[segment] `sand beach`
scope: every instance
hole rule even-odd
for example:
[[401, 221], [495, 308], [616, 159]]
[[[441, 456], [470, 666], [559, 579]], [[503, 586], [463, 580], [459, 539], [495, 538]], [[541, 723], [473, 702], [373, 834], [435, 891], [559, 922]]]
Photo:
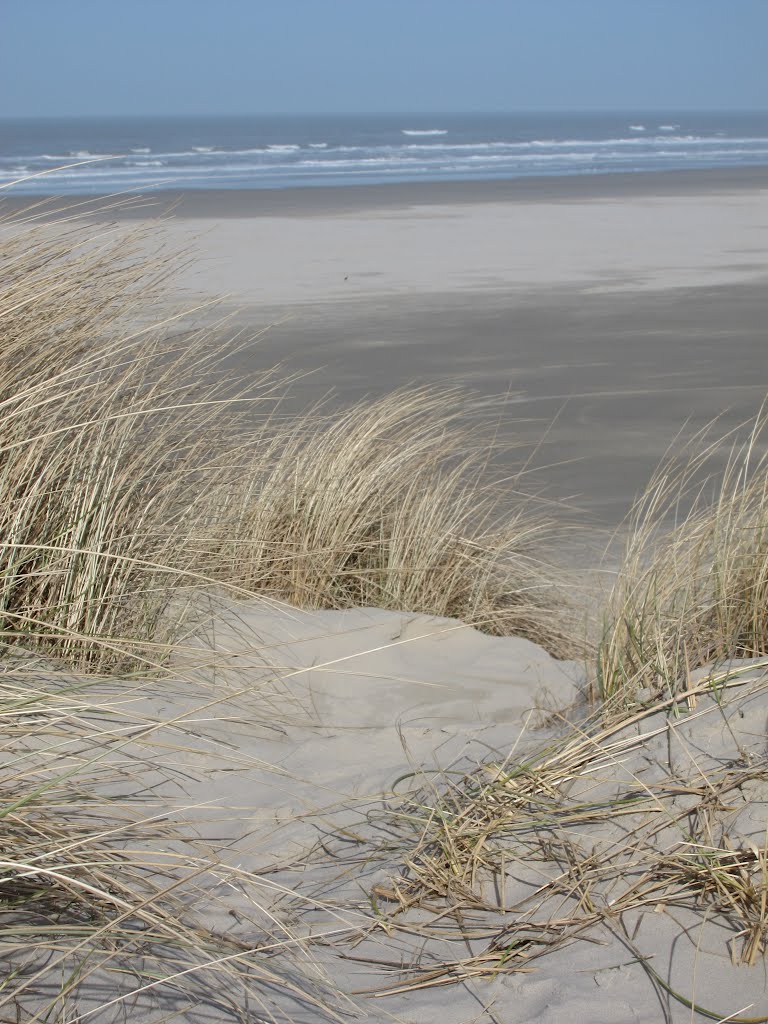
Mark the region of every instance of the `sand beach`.
[[148, 216], [163, 216], [160, 237], [167, 246], [189, 249], [189, 265], [178, 280], [179, 300], [195, 305], [205, 298], [222, 297], [245, 331], [267, 331], [237, 369], [243, 373], [278, 363], [307, 377], [292, 388], [298, 406], [332, 395], [341, 404], [412, 383], [456, 383], [483, 396], [503, 399], [510, 440], [532, 448], [544, 442], [533, 463], [548, 467], [540, 482], [552, 500], [572, 501], [588, 524], [615, 529], [679, 431], [691, 434], [719, 415], [723, 433], [755, 414], [765, 395], [759, 372], [765, 340], [768, 257], [768, 178], [760, 168], [525, 180], [336, 188], [155, 194], [141, 199], [136, 208], [97, 217], [130, 226]]
[[[117, 917], [110, 945], [88, 954], [77, 914], [39, 948], [25, 944], [24, 929], [51, 915], [44, 897], [6, 933], [7, 991], [0, 986], [0, 1020], [134, 1021], [321, 1021], [586, 1024], [766, 1020], [768, 666], [759, 642], [723, 625], [718, 635], [704, 602], [659, 604], [650, 647], [620, 662], [621, 631], [662, 578], [660, 569], [617, 607], [587, 591], [602, 574], [608, 592], [620, 560], [627, 515], [666, 452], [717, 418], [716, 437], [758, 415], [768, 389], [768, 172], [752, 169], [472, 183], [156, 194], [107, 210], [95, 199], [41, 202], [34, 215], [43, 228], [62, 219], [116, 242], [152, 220], [142, 253], [184, 249], [186, 256], [164, 309], [222, 302], [194, 315], [214, 339], [237, 331], [258, 341], [226, 355], [224, 366], [239, 381], [278, 363], [296, 378], [282, 408], [289, 414], [323, 400], [334, 417], [354, 402], [374, 404], [404, 385], [452, 388], [458, 425], [491, 424], [502, 507], [514, 506], [522, 484], [556, 524], [518, 573], [550, 561], [564, 571], [519, 635], [412, 607], [325, 607], [309, 585], [303, 608], [240, 577], [213, 576], [217, 565], [245, 558], [236, 538], [218, 536], [203, 504], [210, 465], [179, 441], [167, 464], [192, 463], [188, 518], [170, 504], [163, 543], [198, 512], [199, 581], [186, 547], [183, 635], [163, 660], [159, 640], [140, 647], [143, 669], [86, 675], [59, 657], [79, 623], [56, 627], [56, 651], [27, 643], [7, 662], [2, 678], [8, 717], [34, 713], [34, 729], [11, 728], [3, 745], [19, 794], [5, 817], [20, 829], [50, 786], [69, 818], [46, 853], [15, 860], [18, 878], [85, 890]], [[555, 592], [618, 623], [566, 647], [544, 631]], [[734, 471], [743, 499], [717, 522], [736, 548], [765, 504]], [[149, 354], [150, 376], [164, 410], [188, 402]], [[420, 397], [392, 436], [422, 439], [418, 401], [427, 420], [442, 408]], [[95, 560], [114, 557], [131, 525], [80, 545]], [[664, 555], [664, 571], [700, 564], [681, 541]], [[74, 362], [52, 389], [90, 387], [89, 370]], [[317, 435], [289, 450], [296, 477], [306, 471]], [[115, 867], [142, 855], [130, 889], [117, 887]], [[371, 491], [393, 519], [384, 491], [409, 468], [399, 465]], [[746, 461], [764, 478], [765, 437], [756, 436]], [[414, 475], [409, 493], [394, 492], [392, 503], [406, 505], [428, 477]], [[64, 553], [76, 544], [60, 531], [41, 546]], [[716, 476], [729, 463], [728, 443], [706, 463]], [[90, 819], [98, 823], [98, 856], [83, 838]], [[149, 486], [137, 499], [150, 518], [157, 493]], [[386, 434], [387, 409], [371, 430], [373, 448]], [[341, 488], [364, 489], [347, 462]], [[158, 544], [141, 563], [156, 568], [167, 548]], [[312, 500], [303, 492], [292, 507], [298, 521]], [[699, 438], [684, 457], [694, 462], [710, 441]], [[23, 612], [28, 624], [41, 616], [36, 596]], [[426, 430], [423, 443], [440, 452], [440, 432]], [[191, 328], [172, 324], [169, 337], [178, 345]], [[116, 618], [101, 641], [119, 647]], [[159, 440], [141, 469], [166, 456]], [[175, 946], [174, 920], [192, 942]], [[4, 214], [18, 217], [22, 200], [7, 201]], [[660, 519], [674, 522], [674, 500]], [[401, 577], [420, 561], [400, 562]]]

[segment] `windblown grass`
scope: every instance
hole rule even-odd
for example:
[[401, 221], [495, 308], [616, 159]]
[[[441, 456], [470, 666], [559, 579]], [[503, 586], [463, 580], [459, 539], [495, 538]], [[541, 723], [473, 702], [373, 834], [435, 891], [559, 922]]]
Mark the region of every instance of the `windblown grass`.
[[[129, 1019], [154, 1020], [187, 1019], [186, 1012], [216, 1013], [216, 1019], [240, 1021], [248, 1010], [270, 1018], [276, 995], [290, 996], [293, 1002], [312, 1007], [320, 1020], [334, 1017], [334, 996], [300, 940], [279, 917], [282, 894], [276, 886], [243, 869], [211, 844], [198, 842], [187, 809], [169, 794], [190, 780], [190, 770], [164, 764], [163, 750], [170, 739], [177, 765], [183, 760], [185, 721], [202, 713], [194, 704], [171, 721], [138, 716], [122, 694], [99, 681], [56, 674], [46, 676], [18, 665], [0, 684], [0, 713], [3, 722], [0, 866], [0, 1019], [30, 1022]], [[208, 750], [207, 774], [233, 768], [232, 752], [219, 750], [215, 742], [196, 735], [188, 740], [191, 757]], [[232, 910], [248, 910], [248, 928], [233, 926]], [[207, 701], [204, 709], [210, 714], [217, 701]]]
[[0, 245], [0, 326], [4, 340], [0, 372], [0, 631], [10, 641], [46, 642], [52, 653], [79, 667], [109, 668], [111, 639], [126, 647], [172, 642], [174, 623], [165, 616], [173, 592], [203, 578], [309, 607], [341, 607], [364, 604], [456, 616], [492, 632], [520, 632], [557, 650], [568, 642], [555, 614], [558, 600], [551, 578], [529, 550], [543, 526], [520, 505], [503, 520], [491, 488], [480, 483], [483, 452], [456, 426], [459, 395], [417, 389], [353, 408], [333, 418], [310, 414], [278, 429], [265, 402], [274, 386], [266, 375], [249, 388], [248, 399], [263, 403], [244, 420], [245, 396], [217, 373], [222, 357], [202, 331], [175, 347], [150, 317], [170, 268], [168, 261], [141, 258], [141, 236], [94, 236], [66, 223], [55, 231], [17, 230]]
[[217, 549], [211, 572], [252, 592], [268, 592], [292, 604], [308, 608], [370, 606], [459, 618], [487, 633], [527, 636], [556, 654], [571, 651], [576, 640], [567, 627], [566, 603], [553, 568], [541, 562], [539, 555], [552, 528], [521, 492], [519, 479], [506, 480], [506, 501], [501, 505], [502, 487], [485, 477], [490, 441], [460, 425], [461, 395], [454, 391], [413, 388], [358, 404], [334, 416], [316, 414], [299, 418], [263, 456], [257, 471], [246, 461], [238, 473], [247, 483], [223, 497], [227, 535]]
[[45, 650], [75, 667], [98, 670], [156, 659], [156, 645], [171, 642], [176, 625], [163, 617], [171, 596], [179, 592], [194, 569], [188, 543], [205, 514], [200, 499], [212, 454], [217, 454], [224, 412], [234, 407], [224, 399], [215, 369], [215, 353], [206, 350], [202, 336], [186, 339], [184, 348], [174, 350], [157, 327], [138, 326], [138, 309], [146, 316], [167, 269], [165, 262], [146, 265], [137, 258], [137, 239], [108, 237], [99, 241], [70, 228], [53, 234], [25, 230], [0, 245], [0, 330], [3, 340], [0, 372], [0, 640]]
[[[418, 390], [352, 409], [335, 420], [308, 417], [281, 428], [269, 413], [273, 378], [267, 374], [244, 392], [218, 374], [222, 355], [204, 331], [175, 342], [167, 332], [176, 315], [157, 312], [170, 262], [145, 260], [141, 236], [77, 227], [65, 218], [53, 229], [18, 221], [0, 236], [0, 639], [6, 659], [0, 702], [4, 731], [1, 790], [0, 917], [5, 975], [0, 985], [0, 1014], [26, 1020], [86, 1020], [95, 1012], [94, 991], [128, 1014], [148, 993], [163, 992], [169, 1014], [210, 1001], [237, 1020], [252, 1007], [268, 1012], [268, 991], [295, 988], [321, 1012], [326, 1005], [304, 972], [294, 977], [268, 965], [274, 952], [300, 948], [297, 940], [259, 905], [260, 880], [202, 853], [179, 824], [135, 808], [154, 788], [129, 773], [158, 763], [148, 737], [145, 762], [136, 751], [143, 738], [172, 723], [138, 724], [110, 698], [91, 699], [84, 679], [55, 672], [40, 679], [23, 667], [32, 654], [38, 667], [139, 676], [153, 674], [162, 687], [164, 661], [183, 637], [198, 594], [214, 585], [240, 595], [267, 594], [310, 607], [372, 604], [461, 617], [493, 632], [519, 631], [559, 651], [567, 643], [551, 581], [529, 550], [541, 526], [521, 511], [502, 524], [493, 494], [479, 486], [477, 445], [456, 428], [455, 395]], [[212, 906], [203, 878], [247, 890], [261, 924], [249, 940], [235, 940], [189, 909], [201, 891]]]
[[[686, 914], [677, 938], [696, 950], [707, 927], [723, 937], [733, 965], [762, 964], [768, 945], [768, 833], [761, 815], [768, 793], [768, 760], [761, 728], [768, 700], [768, 517], [764, 411], [738, 446], [729, 435], [661, 466], [634, 512], [627, 551], [605, 610], [605, 630], [596, 648], [598, 706], [575, 709], [552, 725], [547, 739], [520, 738], [510, 753], [470, 770], [459, 764], [394, 804], [382, 817], [390, 850], [392, 833], [416, 836], [396, 876], [373, 887], [371, 897], [388, 933], [418, 933], [424, 957], [380, 994], [407, 992], [510, 972], [528, 972], [533, 964], [581, 938], [602, 943], [613, 939], [634, 955], [656, 989], [704, 1018], [758, 1024], [768, 1016], [745, 1016], [703, 1005], [653, 965], [658, 950], [635, 941], [644, 914]], [[445, 956], [445, 944], [456, 944], [456, 960]], [[725, 451], [726, 471], [714, 472]]]
[[[0, 634], [10, 671], [0, 689], [0, 716], [4, 722], [0, 870], [1, 953], [9, 968], [0, 988], [0, 1011], [31, 1020], [86, 1020], [95, 1009], [87, 995], [104, 985], [108, 1000], [131, 1009], [157, 991], [174, 1013], [209, 1002], [236, 1020], [251, 1006], [268, 1013], [268, 989], [298, 992], [309, 976], [271, 967], [271, 954], [305, 948], [268, 906], [261, 879], [201, 851], [177, 821], [137, 806], [154, 791], [152, 734], [173, 723], [138, 723], [108, 699], [92, 700], [85, 683], [56, 672], [46, 683], [15, 667], [15, 655], [34, 653], [80, 671], [163, 675], [163, 662], [180, 642], [201, 591], [220, 586], [240, 596], [265, 595], [308, 608], [371, 606], [455, 617], [491, 633], [523, 635], [561, 656], [576, 650], [552, 571], [535, 554], [547, 540], [547, 525], [518, 494], [522, 479], [488, 482], [488, 443], [461, 425], [457, 392], [413, 388], [330, 415], [316, 410], [287, 424], [272, 416], [273, 378], [266, 375], [243, 392], [218, 373], [222, 356], [204, 332], [170, 339], [168, 314], [153, 315], [172, 264], [143, 258], [139, 236], [86, 233], [65, 221], [54, 232], [16, 227], [0, 244]], [[735, 749], [682, 767], [670, 753], [681, 713], [692, 723], [720, 714], [747, 677], [732, 667], [695, 681], [699, 667], [768, 653], [768, 528], [761, 418], [744, 448], [734, 453], [713, 501], [703, 477], [717, 444], [685, 464], [661, 469], [637, 509], [627, 557], [608, 604], [597, 660], [601, 713], [516, 760], [504, 757], [409, 797], [394, 817], [417, 837], [398, 877], [372, 893], [393, 928], [415, 908], [436, 910], [435, 929], [459, 942], [487, 940], [482, 952], [414, 972], [398, 990], [522, 968], [593, 928], [612, 929], [653, 907], [699, 909], [727, 922], [734, 961], [755, 964], [768, 942], [768, 846], [728, 817], [741, 795], [768, 783], [766, 758], [727, 718]], [[247, 892], [258, 924], [247, 939], [236, 938], [192, 911], [201, 893], [210, 911], [218, 883]], [[659, 528], [687, 501], [691, 509], [668, 535]], [[321, 982], [314, 973], [309, 999], [325, 1013]], [[765, 698], [765, 682], [751, 680], [752, 698]], [[488, 939], [487, 913], [502, 916]], [[423, 914], [419, 934], [429, 937], [431, 925]], [[670, 987], [647, 963], [656, 985]]]
[[[744, 444], [735, 447], [730, 436], [707, 444], [701, 454], [663, 464], [634, 511], [626, 554], [607, 602], [604, 629], [597, 656], [597, 682], [602, 699], [623, 702], [668, 696], [686, 688], [692, 671], [710, 663], [768, 653], [768, 478], [765, 448], [766, 411], [757, 417]], [[712, 464], [731, 446], [725, 472], [715, 476]]]

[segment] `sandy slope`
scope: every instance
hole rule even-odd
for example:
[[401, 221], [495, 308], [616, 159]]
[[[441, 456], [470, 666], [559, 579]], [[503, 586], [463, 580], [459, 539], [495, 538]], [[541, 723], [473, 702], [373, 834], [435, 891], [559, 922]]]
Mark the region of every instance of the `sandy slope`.
[[[643, 1023], [700, 1020], [651, 979], [636, 958], [646, 957], [663, 981], [724, 1017], [749, 1006], [746, 1018], [768, 1014], [762, 958], [753, 968], [731, 966], [729, 945], [739, 928], [711, 906], [662, 910], [651, 900], [645, 909], [609, 919], [550, 953], [540, 947], [512, 955], [495, 981], [484, 977], [381, 998], [364, 994], [414, 977], [395, 968], [425, 969], [486, 950], [494, 930], [509, 928], [510, 952], [520, 922], [561, 917], [579, 901], [562, 893], [540, 908], [531, 896], [545, 878], [562, 874], [562, 864], [515, 858], [511, 843], [505, 914], [465, 906], [460, 919], [470, 937], [457, 939], [456, 922], [415, 909], [386, 922], [386, 899], [374, 914], [369, 897], [376, 884], [385, 891], [400, 874], [416, 833], [388, 813], [421, 785], [443, 788], [460, 777], [442, 772], [513, 755], [509, 764], [552, 740], [563, 729], [536, 708], [580, 707], [583, 671], [574, 663], [557, 663], [533, 644], [516, 638], [489, 638], [453, 621], [370, 610], [309, 613], [250, 604], [217, 606], [206, 629], [175, 666], [180, 679], [122, 691], [122, 713], [133, 721], [177, 720], [135, 752], [149, 761], [131, 784], [152, 784], [152, 812], [169, 811], [222, 863], [263, 873], [260, 900], [299, 934], [316, 937], [311, 961], [284, 954], [269, 964], [309, 993], [319, 983], [316, 968], [351, 1001], [336, 1004], [352, 1020], [461, 1023], [472, 1021]], [[563, 792], [566, 802], [595, 802], [666, 781], [675, 792], [664, 814], [686, 810], [686, 780], [697, 782], [745, 759], [763, 762], [768, 701], [758, 672], [720, 706], [706, 698], [670, 718], [660, 713], [611, 737], [616, 746]], [[262, 937], [266, 918], [222, 870], [199, 881], [196, 914], [252, 944]], [[712, 838], [721, 826], [735, 843], [764, 841], [768, 787], [764, 782], [713, 804]], [[130, 1020], [157, 1021], [172, 1004], [192, 1022], [238, 1019], [201, 995], [197, 1008], [153, 992], [87, 1017], [94, 1021], [119, 1019], [127, 1004]], [[620, 817], [565, 829], [584, 854], [599, 849], [608, 866], [627, 860], [627, 882], [637, 876], [627, 852], [628, 821]], [[322, 1020], [318, 1007], [279, 993], [273, 995], [277, 1019]], [[77, 1007], [82, 1013], [116, 990], [114, 978], [100, 991], [95, 977]], [[684, 827], [662, 827], [654, 843], [671, 851], [686, 837]], [[597, 901], [617, 900], [624, 884], [622, 872], [593, 893]], [[653, 807], [638, 823], [655, 831], [660, 817]], [[267, 1009], [254, 1009], [248, 1020], [260, 1020]]]

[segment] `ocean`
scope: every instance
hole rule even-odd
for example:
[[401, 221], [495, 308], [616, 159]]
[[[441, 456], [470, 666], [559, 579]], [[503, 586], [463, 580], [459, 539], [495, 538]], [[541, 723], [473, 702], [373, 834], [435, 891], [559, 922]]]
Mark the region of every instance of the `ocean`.
[[427, 114], [278, 116], [156, 117], [0, 120], [0, 188], [7, 194], [110, 194], [127, 190], [284, 188], [395, 182], [483, 180], [682, 169], [768, 166], [768, 113], [629, 113], [593, 114]]

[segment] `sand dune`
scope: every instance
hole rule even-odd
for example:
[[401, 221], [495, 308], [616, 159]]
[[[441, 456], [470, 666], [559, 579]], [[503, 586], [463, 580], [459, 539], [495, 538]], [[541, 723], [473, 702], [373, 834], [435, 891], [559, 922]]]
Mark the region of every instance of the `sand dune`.
[[[610, 735], [585, 723], [582, 667], [557, 661], [526, 640], [486, 637], [458, 622], [367, 609], [316, 613], [239, 602], [216, 610], [198, 644], [176, 664], [180, 679], [120, 692], [113, 685], [98, 692], [133, 723], [174, 721], [134, 750], [123, 747], [113, 755], [148, 765], [131, 782], [143, 796], [134, 813], [181, 820], [194, 848], [212, 852], [219, 867], [198, 882], [194, 913], [250, 946], [259, 943], [266, 915], [285, 921], [286, 934], [314, 938], [305, 956], [276, 958], [269, 966], [304, 992], [331, 1000], [345, 1019], [465, 1022], [469, 1020], [689, 1021], [692, 1013], [669, 989], [715, 1013], [758, 1019], [767, 1012], [762, 968], [738, 965], [746, 940], [723, 892], [698, 901], [683, 876], [664, 883], [661, 865], [676, 854], [693, 867], [709, 848], [690, 844], [687, 821], [717, 793], [708, 828], [713, 842], [723, 828], [733, 862], [760, 876], [765, 834], [764, 722], [768, 707], [764, 664], [738, 666], [718, 700], [702, 693], [683, 715], [652, 709]], [[581, 748], [588, 733], [595, 742], [551, 793], [545, 845], [535, 853], [524, 804], [518, 834], [512, 819], [506, 891], [486, 887], [481, 871], [441, 904], [436, 895], [405, 911], [383, 894], [418, 886], [404, 868], [425, 823], [412, 818], [418, 806], [481, 765], [492, 774], [555, 759], [559, 743]], [[157, 1020], [174, 1005], [188, 1021], [228, 1021], [224, 1008], [198, 992], [191, 1004], [162, 990], [129, 995], [137, 986], [98, 974], [78, 992], [78, 1009], [94, 1021], [119, 1019], [127, 1004], [134, 1019]], [[298, 994], [277, 991], [266, 997], [278, 1019], [312, 1021], [325, 1017]], [[587, 903], [559, 845], [584, 858], [585, 871], [599, 849], [604, 869], [591, 880]], [[259, 914], [236, 872], [256, 872], [262, 879]], [[119, 1004], [100, 1011], [104, 984]]]
[[[178, 928], [192, 920], [229, 943], [230, 959], [256, 964], [250, 982], [193, 970], [164, 918], [162, 954], [139, 979], [131, 964], [141, 929], [132, 922], [104, 962], [76, 967], [77, 1000], [57, 1002], [60, 976], [23, 995], [25, 1011], [55, 1004], [70, 1021], [165, 1020], [170, 1012], [189, 1022], [346, 1019], [382, 1022], [635, 1022], [768, 1019], [763, 958], [766, 932], [766, 660], [697, 665], [632, 695], [619, 720], [594, 709], [594, 666], [556, 659], [527, 638], [487, 636], [456, 620], [367, 608], [309, 611], [215, 591], [195, 631], [187, 630], [164, 675], [108, 679], [76, 676], [24, 655], [6, 661], [3, 682], [14, 715], [28, 713], [35, 727], [11, 733], [5, 747], [14, 776], [47, 789], [56, 772], [76, 771], [82, 804], [65, 804], [61, 829], [97, 822], [118, 853], [148, 855], [147, 890], [177, 893]], [[194, 255], [173, 301], [203, 301], [224, 291], [240, 309], [238, 324], [257, 328], [292, 310], [296, 319], [271, 330], [254, 353], [229, 358], [230, 370], [280, 358], [315, 374], [298, 384], [296, 403], [318, 398], [333, 382], [339, 403], [413, 380], [470, 384], [486, 398], [514, 390], [500, 416], [516, 419], [510, 467], [536, 447], [545, 494], [585, 509], [595, 530], [578, 549], [564, 530], [561, 555], [580, 568], [572, 577], [575, 601], [602, 536], [616, 527], [687, 416], [690, 431], [720, 413], [723, 430], [754, 413], [765, 397], [763, 362], [768, 241], [768, 187], [751, 176], [685, 176], [496, 187], [350, 190], [342, 194], [219, 197], [191, 197], [161, 224], [154, 244], [193, 245]], [[36, 976], [35, 949], [9, 938], [7, 957], [14, 986]], [[117, 218], [115, 237], [134, 226], [137, 210]], [[46, 874], [45, 852], [23, 877]], [[105, 881], [101, 901], [120, 898]], [[45, 712], [35, 710], [34, 693], [45, 694]], [[83, 844], [63, 831], [69, 852]], [[56, 936], [63, 950], [78, 934]], [[11, 1005], [0, 989], [0, 1016]]]

